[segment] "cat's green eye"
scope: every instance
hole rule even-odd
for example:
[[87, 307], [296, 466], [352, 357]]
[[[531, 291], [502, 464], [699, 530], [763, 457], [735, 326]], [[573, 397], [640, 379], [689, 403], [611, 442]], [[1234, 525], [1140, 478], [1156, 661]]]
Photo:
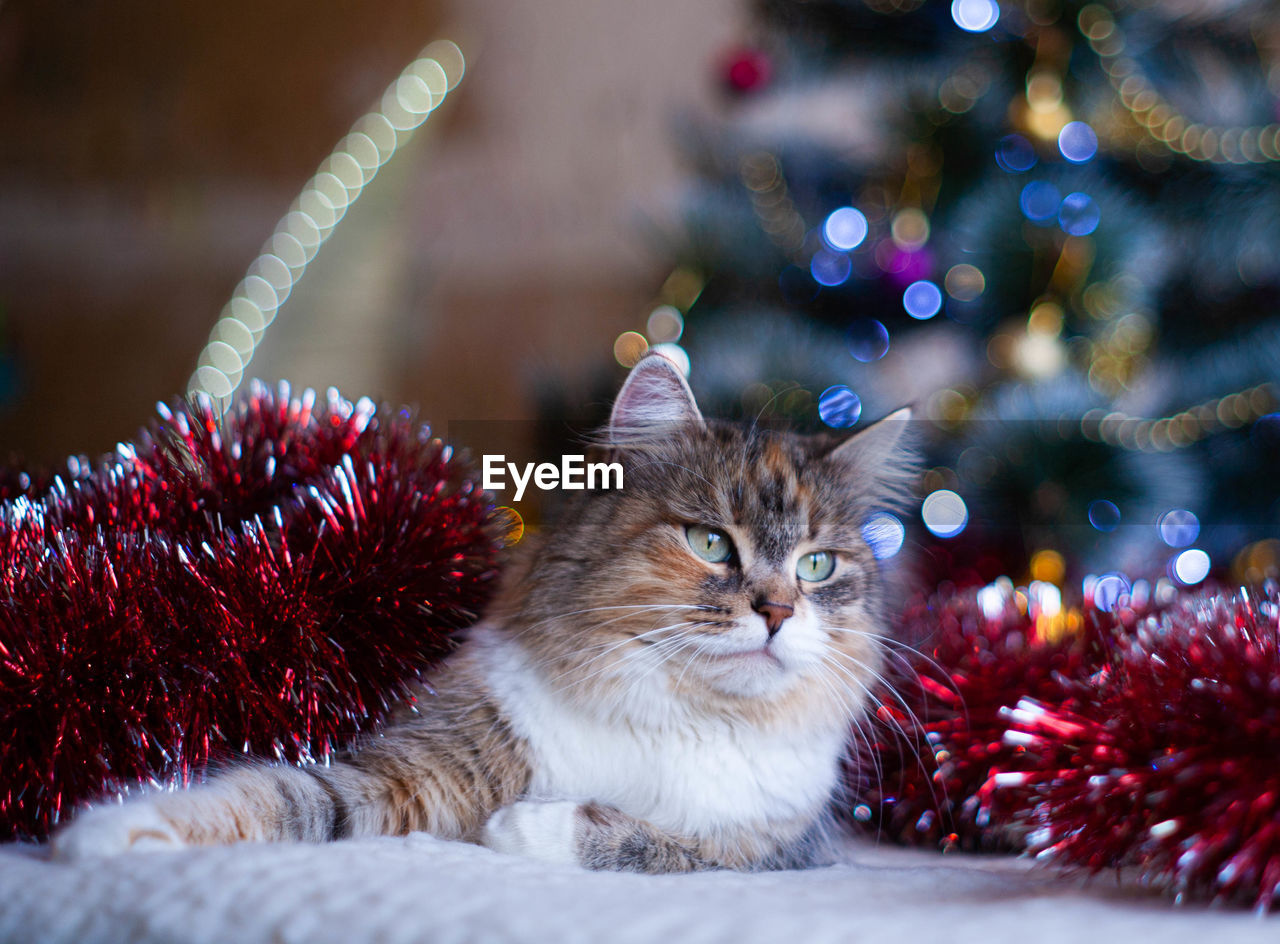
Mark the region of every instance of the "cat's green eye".
[[835, 558], [831, 553], [824, 551], [819, 551], [807, 554], [801, 557], [797, 564], [796, 573], [800, 579], [811, 582], [823, 581], [832, 575], [835, 567]]
[[688, 544], [697, 556], [710, 563], [719, 563], [728, 560], [733, 550], [732, 545], [728, 537], [722, 533], [701, 525], [692, 525], [686, 527], [685, 531]]

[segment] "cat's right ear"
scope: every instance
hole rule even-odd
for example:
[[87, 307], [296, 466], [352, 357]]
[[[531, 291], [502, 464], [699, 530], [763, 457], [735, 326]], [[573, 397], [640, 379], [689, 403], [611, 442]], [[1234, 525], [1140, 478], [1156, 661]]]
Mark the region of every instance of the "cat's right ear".
[[705, 429], [705, 422], [682, 372], [672, 361], [659, 353], [650, 353], [641, 359], [630, 372], [614, 404], [607, 432], [607, 439], [610, 444], [622, 445], [653, 438], [655, 433], [690, 425]]

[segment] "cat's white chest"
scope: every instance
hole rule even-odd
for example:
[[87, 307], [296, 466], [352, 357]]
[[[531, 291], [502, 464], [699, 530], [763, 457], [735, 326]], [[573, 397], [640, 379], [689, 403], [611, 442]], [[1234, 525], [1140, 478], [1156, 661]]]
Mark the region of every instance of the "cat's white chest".
[[518, 653], [504, 646], [491, 661], [490, 677], [515, 732], [529, 744], [534, 772], [529, 792], [532, 798], [594, 801], [608, 804], [677, 834], [694, 835], [816, 818], [835, 786], [846, 734], [841, 725], [832, 724], [801, 732], [766, 732], [724, 722], [705, 721], [656, 729], [592, 717], [576, 708], [547, 685]]

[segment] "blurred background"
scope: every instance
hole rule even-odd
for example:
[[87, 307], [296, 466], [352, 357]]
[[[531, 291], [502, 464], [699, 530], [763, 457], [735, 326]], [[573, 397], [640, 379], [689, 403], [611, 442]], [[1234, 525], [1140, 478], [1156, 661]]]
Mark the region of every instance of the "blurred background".
[[161, 401], [184, 392], [215, 321], [282, 217], [326, 156], [429, 41], [449, 38], [463, 47], [468, 74], [443, 108], [381, 170], [317, 256], [261, 341], [247, 375], [418, 405], [428, 420], [532, 419], [534, 375], [574, 379], [592, 358], [612, 364], [612, 338], [644, 316], [642, 308], [667, 275], [667, 248], [652, 236], [681, 174], [672, 140], [675, 114], [716, 100], [712, 58], [736, 33], [736, 0], [633, 4], [543, 0], [536, 4], [395, 0], [372, 7], [349, 0], [237, 0], [214, 6], [135, 0], [72, 3], [5, 0], [0, 10], [0, 272], [0, 450], [39, 465], [60, 465], [68, 454], [98, 455], [134, 434]]
[[[911, 507], [873, 516], [866, 533], [886, 561], [913, 544], [933, 578], [967, 584], [1009, 575], [1047, 619], [1060, 618], [1059, 587], [1100, 606], [1220, 579], [1254, 582], [1280, 575], [1280, 12], [1267, 0], [700, 0], [423, 3], [273, 2], [186, 8], [139, 0], [62, 4], [0, 3], [0, 165], [0, 444], [37, 465], [108, 450], [192, 380], [226, 386], [253, 375], [415, 405], [454, 441], [484, 451], [551, 453], [601, 419], [627, 365], [655, 345], [685, 365], [706, 412], [855, 431], [904, 403], [914, 403], [926, 463]], [[429, 86], [419, 50], [442, 37], [467, 65], [457, 88], [429, 92], [420, 131], [375, 142], [402, 90]], [[322, 193], [354, 126], [381, 166], [352, 189]], [[287, 299], [252, 331], [220, 320], [266, 284]]]

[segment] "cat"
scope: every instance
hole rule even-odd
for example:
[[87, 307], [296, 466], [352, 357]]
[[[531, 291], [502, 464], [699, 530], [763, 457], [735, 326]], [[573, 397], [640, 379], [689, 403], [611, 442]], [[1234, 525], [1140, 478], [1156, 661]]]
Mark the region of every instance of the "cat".
[[429, 679], [430, 685], [383, 730], [330, 765], [244, 764], [189, 790], [158, 792], [90, 808], [53, 837], [53, 856], [71, 860], [135, 850], [254, 840], [317, 841], [418, 831], [584, 868], [651, 873], [806, 866], [820, 860], [832, 834], [832, 807], [857, 721], [881, 668], [884, 582], [860, 527], [869, 514], [896, 502], [912, 477], [905, 409], [850, 437], [806, 436], [704, 419], [680, 370], [661, 354], [649, 354], [629, 372], [595, 451], [625, 466], [624, 489], [573, 492], [558, 523], [521, 544], [485, 617]]

